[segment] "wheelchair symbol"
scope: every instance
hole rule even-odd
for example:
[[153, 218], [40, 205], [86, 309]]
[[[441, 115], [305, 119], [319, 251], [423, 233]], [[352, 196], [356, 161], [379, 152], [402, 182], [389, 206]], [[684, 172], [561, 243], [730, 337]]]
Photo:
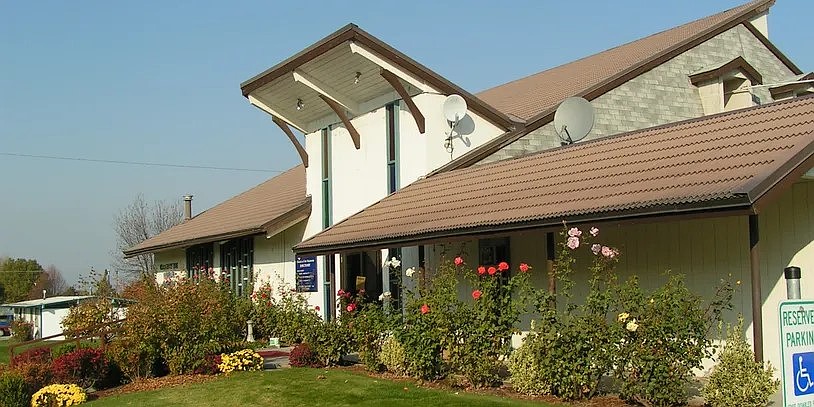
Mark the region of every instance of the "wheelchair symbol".
[[798, 370], [795, 378], [795, 382], [797, 389], [800, 393], [805, 393], [811, 388], [813, 384], [811, 378], [806, 368], [803, 367], [803, 358], [799, 356], [798, 361], [799, 370]]
[[814, 394], [814, 379], [812, 376], [814, 369], [814, 352], [810, 352], [806, 353], [800, 353], [792, 355], [792, 359], [794, 379], [794, 394], [798, 396]]

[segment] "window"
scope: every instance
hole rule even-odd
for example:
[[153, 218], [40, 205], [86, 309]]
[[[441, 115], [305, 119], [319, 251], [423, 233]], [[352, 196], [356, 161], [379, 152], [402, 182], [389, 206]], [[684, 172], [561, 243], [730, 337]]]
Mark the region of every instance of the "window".
[[187, 277], [191, 279], [198, 279], [203, 273], [207, 273], [214, 265], [214, 252], [212, 243], [209, 243], [192, 246], [186, 249], [186, 265]]
[[394, 193], [399, 187], [399, 173], [398, 156], [399, 150], [398, 145], [399, 141], [398, 134], [398, 127], [399, 103], [396, 101], [386, 106], [386, 122], [387, 144], [387, 171], [388, 193]]
[[[492, 266], [496, 266], [501, 262], [506, 262], [511, 264], [510, 258], [509, 241], [509, 237], [504, 238], [484, 239], [479, 240], [479, 264], [487, 267]], [[509, 272], [501, 274], [501, 282], [508, 284]]]
[[327, 129], [322, 129], [321, 134], [322, 176], [322, 228], [328, 228], [332, 223], [332, 216], [331, 211], [332, 207], [331, 202], [331, 185], [330, 181], [331, 165], [331, 148], [330, 137], [331, 129], [330, 125]]
[[246, 237], [228, 241], [221, 246], [221, 266], [222, 272], [228, 275], [230, 288], [232, 293], [238, 296], [249, 296], [253, 290], [254, 279], [253, 278], [253, 237]]

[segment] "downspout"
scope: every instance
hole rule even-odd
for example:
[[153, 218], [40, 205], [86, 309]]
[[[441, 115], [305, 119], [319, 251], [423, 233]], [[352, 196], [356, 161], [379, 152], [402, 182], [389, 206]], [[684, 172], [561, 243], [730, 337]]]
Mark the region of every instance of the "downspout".
[[759, 264], [759, 231], [758, 227], [759, 223], [758, 215], [749, 215], [748, 221], [749, 225], [750, 262], [751, 278], [752, 309], [753, 331], [753, 342], [755, 359], [758, 363], [763, 361], [763, 342], [762, 309], [762, 299], [761, 280]]

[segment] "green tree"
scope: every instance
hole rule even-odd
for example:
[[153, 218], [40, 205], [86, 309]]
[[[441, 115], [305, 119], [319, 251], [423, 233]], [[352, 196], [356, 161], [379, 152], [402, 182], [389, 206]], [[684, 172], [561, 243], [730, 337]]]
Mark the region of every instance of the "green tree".
[[18, 258], [19, 259], [5, 258], [0, 265], [0, 302], [8, 303], [21, 301], [26, 299], [30, 291], [37, 281], [43, 270], [42, 266], [35, 260]]

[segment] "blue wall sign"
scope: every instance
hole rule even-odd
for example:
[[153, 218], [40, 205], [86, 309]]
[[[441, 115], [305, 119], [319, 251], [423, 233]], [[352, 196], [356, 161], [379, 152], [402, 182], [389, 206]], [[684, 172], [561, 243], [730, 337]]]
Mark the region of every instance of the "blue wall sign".
[[295, 261], [296, 265], [296, 287], [298, 292], [317, 292], [317, 264], [315, 256], [297, 256]]

